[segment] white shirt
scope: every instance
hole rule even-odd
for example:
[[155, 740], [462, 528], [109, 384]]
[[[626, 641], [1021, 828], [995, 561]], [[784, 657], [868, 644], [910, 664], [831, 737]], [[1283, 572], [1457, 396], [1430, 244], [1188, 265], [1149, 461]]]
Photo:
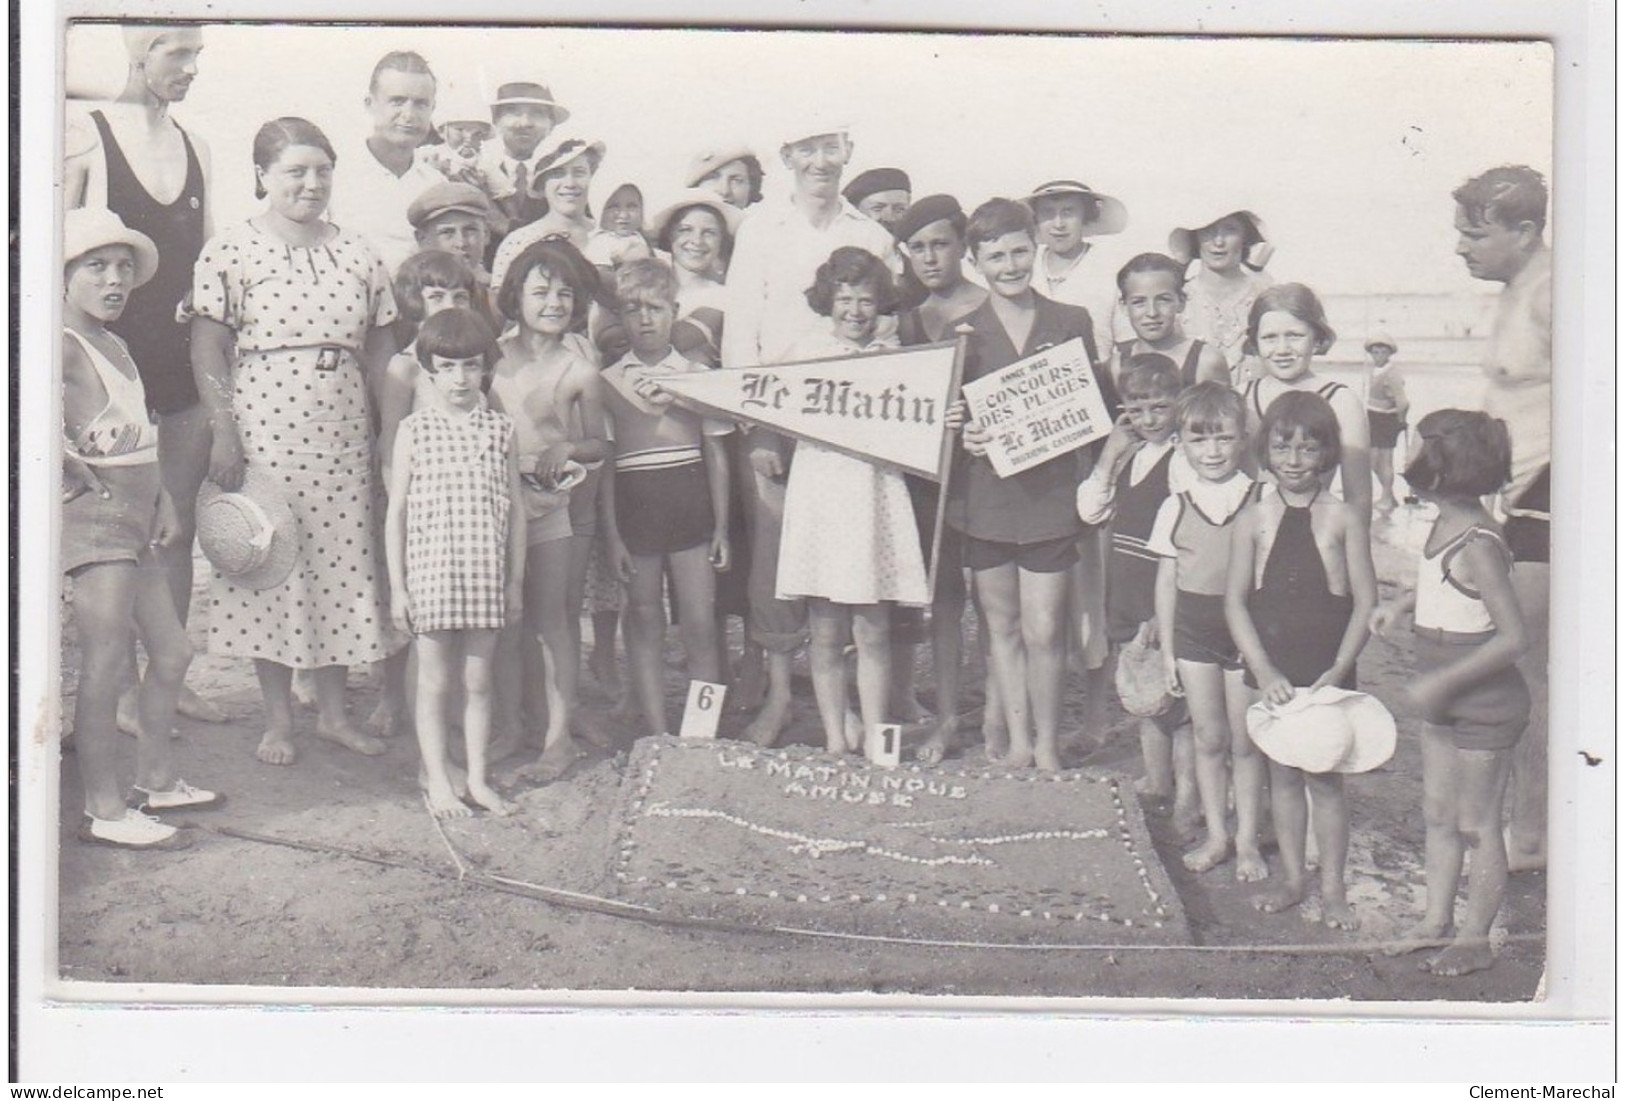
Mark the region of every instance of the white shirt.
[[[1143, 443], [1129, 458], [1130, 485], [1139, 485], [1170, 450], [1176, 451], [1169, 465], [1169, 494], [1176, 495], [1199, 481], [1184, 455], [1170, 438], [1159, 444]], [[1092, 525], [1104, 524], [1114, 515], [1117, 478], [1108, 464], [1097, 462], [1090, 474], [1079, 486], [1076, 496], [1077, 511], [1084, 523]]]
[[895, 255], [894, 240], [886, 229], [843, 200], [828, 226], [814, 227], [792, 200], [764, 204], [740, 227], [727, 278], [727, 321], [723, 335], [722, 358], [724, 367], [735, 368], [785, 362], [790, 348], [802, 338], [828, 331], [830, 322], [813, 311], [804, 294], [813, 283], [818, 269], [836, 248], [849, 245], [863, 248], [887, 262]]
[[1117, 341], [1115, 334], [1127, 325], [1126, 318], [1118, 320], [1120, 309], [1114, 280], [1115, 272], [1108, 272], [1101, 265], [1106, 263], [1097, 246], [1088, 244], [1058, 275], [1052, 275], [1049, 268], [1050, 247], [1040, 246], [1033, 268], [1032, 289], [1042, 296], [1061, 303], [1083, 307], [1088, 311], [1094, 326], [1096, 343], [1099, 354], [1104, 358]]
[[329, 217], [335, 224], [364, 238], [378, 254], [392, 278], [402, 262], [418, 250], [415, 234], [407, 218], [407, 211], [413, 201], [431, 186], [446, 179], [430, 162], [414, 160], [406, 172], [398, 176], [379, 162], [364, 143], [337, 161]]

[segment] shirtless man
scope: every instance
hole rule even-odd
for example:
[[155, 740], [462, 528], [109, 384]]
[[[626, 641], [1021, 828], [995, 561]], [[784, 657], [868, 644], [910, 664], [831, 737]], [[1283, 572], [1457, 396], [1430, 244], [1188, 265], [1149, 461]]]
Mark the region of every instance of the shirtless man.
[[[112, 102], [68, 124], [65, 139], [64, 190], [66, 207], [110, 208], [128, 226], [154, 240], [160, 260], [152, 279], [132, 292], [122, 318], [108, 327], [124, 339], [140, 372], [148, 403], [159, 425], [159, 472], [175, 506], [177, 528], [174, 538], [154, 552], [167, 577], [180, 621], [186, 623], [192, 593], [196, 497], [207, 469], [212, 435], [192, 374], [187, 306], [194, 264], [212, 229], [207, 196], [210, 161], [207, 146], [170, 117], [170, 107], [187, 97], [204, 45], [197, 26], [170, 24], [159, 26], [125, 25], [122, 30], [129, 60], [125, 87]], [[183, 687], [177, 707], [182, 716], [208, 722], [223, 722], [228, 718], [218, 705]], [[134, 698], [128, 692], [120, 707], [120, 728], [134, 732]]]
[[1507, 832], [1507, 862], [1512, 873], [1546, 867], [1549, 609], [1549, 500], [1550, 496], [1552, 332], [1551, 323], [1552, 258], [1543, 237], [1548, 194], [1541, 174], [1526, 166], [1505, 166], [1484, 172], [1455, 190], [1457, 252], [1474, 278], [1502, 283], [1485, 358], [1485, 411], [1507, 423], [1512, 448], [1512, 479], [1501, 495], [1505, 537], [1516, 561], [1512, 577], [1531, 643], [1519, 665], [1533, 693], [1530, 723], [1513, 756], [1511, 824]]

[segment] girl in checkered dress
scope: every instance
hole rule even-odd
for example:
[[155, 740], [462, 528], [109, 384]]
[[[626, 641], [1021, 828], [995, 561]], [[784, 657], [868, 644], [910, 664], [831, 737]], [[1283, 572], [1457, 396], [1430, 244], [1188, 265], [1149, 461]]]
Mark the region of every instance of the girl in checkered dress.
[[[470, 309], [454, 308], [429, 316], [418, 333], [415, 351], [428, 385], [419, 408], [402, 420], [394, 442], [386, 526], [386, 553], [391, 589], [391, 612], [397, 626], [416, 635], [418, 666], [415, 718], [423, 765], [421, 780], [432, 813], [439, 818], [470, 815], [464, 796], [498, 815], [512, 810], [487, 784], [487, 751], [490, 734], [492, 663], [499, 630], [521, 613], [525, 538], [513, 419], [486, 406], [485, 396], [496, 354], [496, 340], [487, 323]], [[466, 789], [449, 762], [446, 746], [446, 708], [455, 682], [463, 691], [463, 726], [468, 766]]]

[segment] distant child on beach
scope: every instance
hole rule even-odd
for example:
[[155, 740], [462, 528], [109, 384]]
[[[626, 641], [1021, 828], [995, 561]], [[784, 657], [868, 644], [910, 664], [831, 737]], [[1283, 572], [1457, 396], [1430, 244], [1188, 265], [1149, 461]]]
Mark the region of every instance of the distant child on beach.
[[[1274, 478], [1255, 502], [1246, 506], [1236, 523], [1226, 596], [1226, 621], [1248, 668], [1245, 685], [1270, 706], [1290, 703], [1298, 691], [1328, 685], [1353, 689], [1356, 659], [1367, 639], [1369, 618], [1376, 603], [1376, 585], [1365, 514], [1338, 500], [1323, 488], [1322, 477], [1339, 463], [1337, 418], [1324, 398], [1297, 390], [1278, 397], [1267, 409], [1255, 444], [1259, 466]], [[1307, 893], [1306, 853], [1308, 823], [1305, 790], [1311, 798], [1320, 870], [1323, 920], [1330, 928], [1353, 929], [1358, 922], [1347, 901], [1344, 880], [1350, 826], [1341, 772], [1311, 773], [1271, 759], [1269, 765], [1272, 814], [1285, 877], [1279, 888], [1254, 900], [1256, 908], [1272, 914], [1301, 904]]]
[[1391, 512], [1399, 504], [1394, 494], [1394, 451], [1400, 435], [1405, 429], [1410, 404], [1400, 369], [1389, 361], [1397, 352], [1397, 346], [1392, 337], [1380, 333], [1367, 340], [1365, 347], [1368, 357], [1365, 393], [1365, 402], [1370, 433], [1372, 467], [1381, 490], [1375, 508], [1381, 512]]
[[[67, 211], [64, 228], [65, 277], [61, 342], [64, 444], [60, 559], [62, 571], [72, 580], [73, 615], [82, 656], [73, 726], [84, 796], [84, 818], [77, 834], [85, 842], [135, 850], [184, 847], [186, 840], [176, 827], [146, 813], [187, 812], [218, 806], [224, 797], [190, 786], [176, 774], [171, 741], [177, 699], [192, 653], [161, 569], [153, 561], [153, 548], [170, 542], [176, 529], [174, 507], [158, 476], [158, 429], [149, 412], [140, 375], [125, 343], [105, 326], [123, 315], [130, 293], [152, 277], [159, 259], [154, 243], [106, 210], [84, 208]], [[130, 807], [118, 781], [115, 712], [137, 636], [148, 654], [138, 691], [139, 725], [135, 790], [139, 807]]]
[[[811, 638], [809, 655], [815, 694], [829, 752], [863, 752], [866, 734], [886, 720], [891, 675], [908, 673], [891, 669], [889, 602], [923, 606], [930, 602], [924, 558], [909, 492], [901, 472], [816, 443], [798, 442], [787, 485], [776, 594], [780, 599], [807, 598]], [[880, 316], [897, 311], [898, 295], [885, 263], [865, 249], [848, 246], [836, 249], [820, 267], [805, 297], [814, 311], [832, 321], [830, 333], [801, 340], [787, 353], [790, 360], [848, 357], [896, 346], [875, 340]], [[849, 715], [844, 648], [849, 636], [856, 645], [860, 722], [854, 725]]]
[[[1107, 439], [1099, 461], [1077, 491], [1078, 513], [1086, 524], [1109, 524], [1105, 603], [1107, 636], [1116, 657], [1129, 642], [1167, 646], [1172, 640], [1157, 640], [1155, 598], [1159, 558], [1147, 547], [1155, 518], [1174, 487], [1185, 488], [1193, 474], [1178, 454], [1174, 439], [1176, 403], [1181, 390], [1181, 370], [1174, 360], [1157, 351], [1129, 354], [1117, 383], [1124, 411]], [[1174, 800], [1174, 823], [1182, 833], [1194, 826], [1198, 813], [1192, 741], [1188, 710], [1177, 697], [1161, 714], [1137, 719], [1145, 773], [1136, 788], [1147, 797]]]
[[728, 569], [729, 470], [724, 438], [733, 430], [729, 423], [709, 420], [673, 404], [673, 397], [659, 388], [662, 378], [709, 370], [677, 353], [670, 340], [677, 309], [677, 282], [670, 265], [656, 259], [637, 259], [619, 266], [614, 277], [617, 311], [632, 344], [631, 351], [604, 371], [605, 403], [611, 420], [615, 458], [603, 481], [603, 521], [609, 557], [626, 588], [625, 629], [632, 688], [652, 736], [668, 732], [663, 697], [664, 579], [669, 572], [680, 621], [688, 675], [702, 681], [721, 682], [720, 648], [715, 614], [716, 572]]
[[[1512, 555], [1482, 501], [1510, 480], [1510, 441], [1505, 423], [1480, 412], [1446, 409], [1427, 414], [1417, 428], [1421, 446], [1403, 474], [1414, 492], [1440, 510], [1422, 550], [1416, 590], [1397, 603], [1380, 605], [1371, 618], [1372, 631], [1383, 633], [1413, 611], [1417, 673], [1405, 691], [1427, 721], [1422, 734], [1427, 896], [1424, 919], [1387, 950], [1390, 955], [1443, 946], [1423, 967], [1437, 975], [1459, 976], [1493, 965], [1488, 934], [1501, 905], [1508, 872], [1502, 825], [1503, 806], [1513, 751], [1529, 722], [1531, 703], [1528, 686], [1515, 663], [1528, 646], [1528, 633], [1511, 585]], [[1471, 852], [1465, 911], [1459, 926], [1453, 917], [1464, 858]]]
[[[492, 710], [493, 657], [500, 631], [521, 613], [525, 544], [513, 418], [488, 408], [485, 399], [496, 351], [496, 339], [488, 324], [472, 310], [460, 307], [438, 312], [425, 321], [414, 344], [428, 389], [418, 409], [402, 420], [394, 442], [385, 549], [391, 589], [390, 608], [396, 627], [414, 634], [418, 659], [414, 722], [423, 763], [420, 778], [431, 813], [438, 818], [468, 816], [464, 795], [493, 813], [508, 814], [513, 809], [488, 786], [488, 755]], [[456, 686], [460, 686], [468, 768], [465, 786], [448, 757], [446, 709]]]
[[1116, 278], [1121, 302], [1136, 338], [1117, 344], [1113, 350], [1112, 374], [1119, 381], [1132, 356], [1145, 353], [1160, 353], [1176, 363], [1181, 389], [1208, 380], [1229, 384], [1230, 374], [1224, 354], [1216, 347], [1203, 340], [1187, 336], [1181, 320], [1187, 301], [1184, 289], [1184, 265], [1161, 253], [1142, 253], [1120, 268]]
[[[515, 322], [515, 330], [499, 342], [500, 354], [490, 386], [491, 406], [514, 417], [526, 520], [525, 640], [505, 641], [499, 650], [499, 669], [506, 737], [518, 733], [519, 706], [509, 693], [540, 684], [546, 696], [547, 724], [541, 757], [524, 771], [532, 778], [555, 780], [578, 755], [572, 732], [579, 674], [579, 639], [571, 620], [579, 608], [579, 578], [584, 580], [593, 530], [576, 531], [576, 516], [596, 518], [596, 483], [584, 468], [609, 457], [600, 371], [576, 352], [577, 344], [565, 338], [581, 330], [599, 285], [596, 271], [567, 240], [545, 239], [526, 246], [510, 264], [499, 292], [499, 310]], [[540, 654], [529, 646], [534, 640], [540, 642]], [[522, 654], [525, 674], [517, 667]]]
[[1171, 494], [1158, 510], [1146, 547], [1160, 558], [1155, 591], [1155, 611], [1169, 691], [1184, 693], [1191, 715], [1196, 747], [1196, 779], [1206, 830], [1204, 842], [1183, 857], [1187, 869], [1201, 873], [1229, 859], [1232, 847], [1227, 814], [1229, 779], [1234, 774], [1236, 821], [1234, 843], [1237, 879], [1248, 882], [1264, 879], [1269, 871], [1258, 847], [1266, 768], [1246, 732], [1244, 714], [1247, 701], [1240, 657], [1226, 622], [1224, 602], [1234, 528], [1241, 510], [1255, 497], [1256, 483], [1238, 468], [1244, 443], [1245, 414], [1240, 395], [1218, 382], [1202, 382], [1182, 393], [1175, 411], [1179, 446], [1196, 477], [1187, 489]]

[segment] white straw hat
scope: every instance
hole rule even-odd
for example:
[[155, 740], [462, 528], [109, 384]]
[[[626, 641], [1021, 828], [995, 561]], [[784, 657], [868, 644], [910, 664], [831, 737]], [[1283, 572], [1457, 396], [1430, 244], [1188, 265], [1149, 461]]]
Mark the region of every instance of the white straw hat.
[[1299, 689], [1291, 702], [1276, 707], [1259, 701], [1247, 709], [1246, 719], [1249, 736], [1265, 755], [1277, 763], [1312, 773], [1358, 773], [1372, 770], [1392, 758], [1398, 735], [1393, 717], [1378, 699], [1365, 693], [1324, 686], [1315, 690]]
[[152, 279], [159, 261], [158, 251], [153, 241], [144, 234], [127, 227], [117, 214], [105, 208], [76, 208], [67, 211], [64, 217], [64, 243], [63, 260], [64, 268], [75, 260], [96, 249], [112, 245], [125, 245], [134, 253], [136, 270], [131, 283], [132, 290]]
[[199, 493], [196, 514], [197, 539], [204, 554], [222, 578], [239, 587], [254, 590], [270, 589], [282, 584], [291, 573], [299, 552], [299, 526], [282, 490], [268, 471], [250, 466], [239, 491], [229, 492], [206, 480]]
[[1273, 255], [1274, 248], [1270, 243], [1268, 230], [1263, 220], [1251, 210], [1239, 208], [1230, 208], [1218, 212], [1211, 218], [1188, 227], [1179, 227], [1170, 232], [1168, 243], [1170, 254], [1177, 260], [1187, 264], [1199, 256], [1198, 234], [1200, 230], [1216, 224], [1228, 217], [1237, 216], [1244, 218], [1250, 223], [1259, 239], [1248, 247], [1243, 263], [1255, 270], [1262, 270]]

